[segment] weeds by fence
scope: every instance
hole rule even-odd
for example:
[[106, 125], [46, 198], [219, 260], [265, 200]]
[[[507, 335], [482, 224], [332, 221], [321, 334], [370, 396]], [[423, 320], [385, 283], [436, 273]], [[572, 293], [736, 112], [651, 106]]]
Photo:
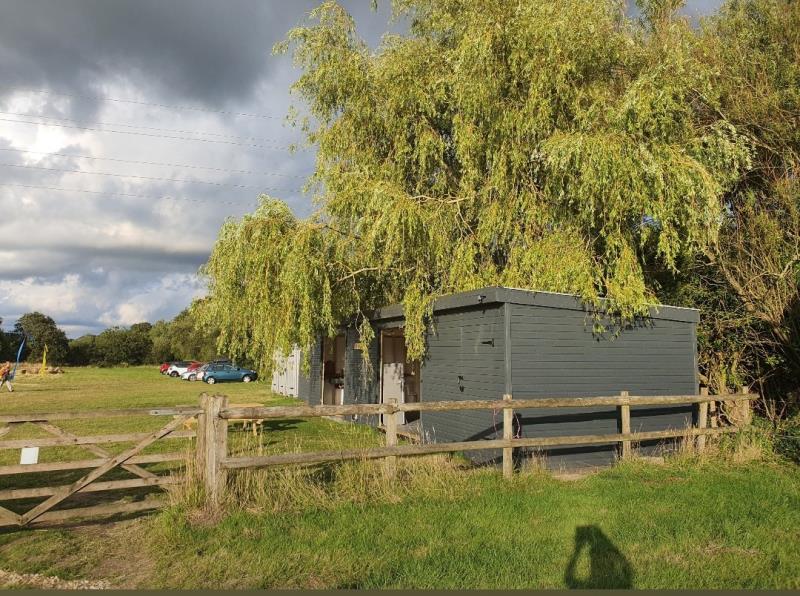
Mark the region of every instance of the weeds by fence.
[[[252, 407], [242, 408], [228, 407], [227, 397], [220, 395], [203, 395], [201, 399], [202, 414], [198, 420], [197, 468], [205, 487], [206, 497], [211, 505], [219, 505], [225, 490], [228, 471], [276, 466], [323, 463], [351, 460], [384, 459], [386, 473], [391, 479], [396, 473], [397, 457], [493, 449], [502, 449], [503, 473], [506, 478], [513, 476], [513, 455], [515, 447], [544, 447], [619, 443], [623, 459], [630, 456], [631, 444], [644, 441], [677, 438], [689, 439], [696, 437], [698, 451], [704, 449], [706, 436], [739, 431], [740, 425], [719, 426], [715, 416], [713, 425], [708, 426], [708, 408], [710, 403], [732, 403], [737, 418], [745, 425], [749, 422], [749, 402], [759, 397], [744, 390], [739, 394], [711, 396], [704, 392], [700, 395], [668, 396], [630, 396], [626, 391], [619, 395], [587, 398], [561, 397], [529, 399], [515, 399], [507, 394], [503, 400], [366, 404], [323, 406]], [[384, 422], [385, 447], [241, 457], [229, 457], [227, 445], [227, 420], [259, 420], [351, 415], [381, 416]], [[452, 411], [458, 410], [503, 410], [503, 439], [421, 444], [397, 445], [397, 414], [401, 412]], [[591, 408], [617, 406], [622, 432], [613, 434], [523, 438], [513, 438], [513, 413], [515, 409]], [[697, 404], [697, 425], [691, 428], [641, 432], [630, 432], [631, 407], [662, 405], [682, 405]]]

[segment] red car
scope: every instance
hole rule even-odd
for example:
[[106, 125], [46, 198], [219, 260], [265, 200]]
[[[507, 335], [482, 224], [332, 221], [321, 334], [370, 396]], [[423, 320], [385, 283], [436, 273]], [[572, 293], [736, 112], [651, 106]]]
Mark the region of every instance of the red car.
[[171, 362], [165, 362], [160, 365], [160, 373], [162, 374], [166, 374], [167, 370], [171, 364]]

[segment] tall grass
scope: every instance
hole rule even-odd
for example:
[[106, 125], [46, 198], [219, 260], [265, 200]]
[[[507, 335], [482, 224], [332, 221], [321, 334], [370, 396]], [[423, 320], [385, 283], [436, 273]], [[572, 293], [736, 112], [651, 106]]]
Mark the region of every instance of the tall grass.
[[[444, 453], [424, 456], [397, 458], [395, 477], [387, 475], [386, 461], [365, 458], [317, 465], [299, 465], [229, 470], [225, 494], [220, 506], [223, 512], [246, 511], [251, 513], [268, 512], [293, 512], [331, 509], [345, 503], [398, 503], [412, 495], [454, 499], [466, 495], [471, 489], [470, 475], [488, 471], [470, 469], [462, 459]], [[220, 512], [210, 511], [206, 506], [205, 492], [194, 461], [194, 454], [187, 454], [185, 481], [169, 487], [170, 504], [192, 512], [192, 516], [217, 517]], [[333, 451], [344, 449], [366, 449], [376, 446], [377, 435], [364, 433], [362, 428], [342, 424], [337, 433], [312, 443], [312, 450]], [[248, 433], [235, 441], [235, 453], [242, 455], [265, 451], [261, 439]], [[281, 453], [301, 453], [311, 450], [299, 436], [290, 443], [266, 448], [271, 452], [279, 449]]]
[[[410, 498], [459, 499], [469, 495], [479, 482], [476, 476], [501, 473], [493, 467], [474, 467], [458, 455], [442, 454], [396, 458], [396, 477], [389, 477], [384, 460], [364, 458], [316, 465], [291, 465], [229, 471], [225, 494], [216, 511], [207, 509], [204, 490], [194, 463], [194, 454], [187, 454], [186, 481], [169, 488], [171, 504], [191, 513], [189, 518], [218, 519], [220, 515], [237, 511], [252, 513], [283, 513], [333, 509], [345, 503], [358, 504], [399, 503]], [[616, 462], [623, 467], [637, 466], [641, 461], [661, 460], [680, 466], [701, 466], [706, 464], [739, 463], [775, 459], [770, 434], [760, 427], [752, 427], [731, 435], [707, 436], [704, 450], [698, 450], [696, 438], [687, 434], [670, 445], [665, 444], [655, 456], [643, 452], [634, 442], [630, 460]], [[368, 449], [380, 443], [380, 435], [357, 425], [336, 425], [336, 432], [307, 442], [299, 434], [288, 441], [264, 446], [262, 437], [246, 433], [232, 433], [231, 452], [240, 455], [260, 453], [300, 453], [317, 450]], [[530, 450], [518, 463], [514, 476], [522, 481], [530, 481], [531, 477], [552, 478], [546, 454]]]

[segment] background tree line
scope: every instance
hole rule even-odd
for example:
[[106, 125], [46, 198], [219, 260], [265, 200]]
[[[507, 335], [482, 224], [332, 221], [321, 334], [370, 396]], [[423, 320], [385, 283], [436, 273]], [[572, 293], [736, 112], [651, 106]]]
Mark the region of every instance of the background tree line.
[[0, 319], [0, 361], [14, 361], [23, 335], [28, 338], [21, 359], [40, 363], [44, 346], [47, 345], [47, 362], [51, 365], [65, 365], [80, 366], [93, 365], [102, 366], [154, 364], [166, 361], [186, 359], [209, 360], [216, 356], [217, 331], [197, 328], [191, 310], [187, 308], [170, 321], [161, 320], [155, 323], [143, 322], [126, 327], [111, 327], [96, 335], [89, 334], [70, 340], [51, 317], [38, 312], [28, 313], [19, 318], [12, 330], [4, 331]]

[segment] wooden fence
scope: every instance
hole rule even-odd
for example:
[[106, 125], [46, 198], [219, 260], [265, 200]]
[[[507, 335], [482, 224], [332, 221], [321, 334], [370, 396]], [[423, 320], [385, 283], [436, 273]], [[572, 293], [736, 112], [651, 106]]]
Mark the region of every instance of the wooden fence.
[[[75, 517], [86, 517], [139, 511], [161, 507], [162, 501], [154, 499], [57, 510], [52, 509], [76, 493], [108, 491], [173, 484], [181, 480], [176, 476], [157, 475], [141, 466], [143, 464], [186, 460], [186, 456], [183, 452], [142, 454], [144, 449], [160, 440], [195, 437], [194, 430], [177, 430], [188, 420], [202, 413], [199, 407], [175, 407], [171, 408], [129, 409], [13, 415], [1, 415], [0, 422], [7, 424], [0, 429], [0, 439], [21, 424], [32, 424], [48, 433], [53, 437], [34, 439], [0, 440], [0, 450], [19, 449], [29, 447], [81, 446], [97, 458], [74, 461], [0, 466], [0, 478], [9, 475], [76, 470], [91, 470], [77, 480], [65, 485], [0, 490], [0, 501], [18, 500], [45, 497], [49, 497], [21, 515], [0, 505], [0, 526], [24, 526], [34, 522], [63, 520]], [[154, 432], [99, 435], [93, 436], [77, 436], [53, 423], [58, 421], [82, 419], [104, 419], [118, 417], [130, 418], [138, 416], [171, 416], [169, 422]], [[118, 466], [133, 474], [137, 478], [97, 482], [100, 477]], [[135, 443], [115, 456], [99, 444]]]
[[[562, 397], [514, 399], [508, 394], [501, 400], [366, 404], [331, 406], [230, 407], [226, 396], [202, 394], [199, 407], [184, 407], [106, 410], [14, 415], [0, 415], [0, 439], [18, 425], [30, 423], [52, 435], [48, 438], [0, 440], [1, 450], [34, 447], [80, 446], [90, 451], [97, 458], [74, 461], [0, 466], [0, 478], [17, 474], [91, 470], [73, 482], [63, 485], [0, 490], [0, 502], [43, 497], [48, 497], [21, 515], [0, 505], [0, 526], [23, 526], [36, 522], [133, 512], [160, 507], [164, 501], [157, 499], [54, 510], [57, 506], [74, 494], [169, 485], [183, 480], [177, 475], [157, 475], [140, 464], [185, 461], [185, 452], [141, 454], [145, 448], [161, 440], [196, 437], [196, 462], [210, 505], [218, 504], [225, 490], [227, 471], [237, 469], [367, 459], [384, 458], [388, 476], [395, 477], [397, 457], [501, 448], [504, 477], [513, 475], [513, 449], [524, 447], [547, 447], [619, 443], [622, 458], [629, 457], [632, 443], [651, 440], [696, 437], [698, 449], [705, 447], [705, 436], [738, 431], [739, 425], [722, 426], [717, 423], [716, 406], [717, 402], [730, 402], [749, 414], [749, 404], [757, 395], [744, 392], [732, 395], [630, 396], [625, 392], [615, 396], [582, 398]], [[260, 421], [273, 419], [345, 416], [352, 415], [383, 416], [386, 443], [383, 447], [231, 458], [228, 452], [228, 425], [233, 421]], [[423, 444], [398, 444], [397, 414], [403, 412], [441, 412], [459, 410], [490, 410], [503, 412], [503, 439]], [[617, 407], [621, 432], [613, 434], [513, 438], [514, 409], [592, 408]], [[53, 423], [57, 421], [137, 416], [171, 416], [170, 421], [155, 432], [77, 436]], [[696, 424], [691, 428], [631, 433], [631, 407], [681, 405], [696, 404]], [[99, 478], [117, 466], [133, 474], [136, 478], [99, 482]], [[115, 456], [99, 445], [115, 443], [135, 443]], [[198, 431], [178, 429], [195, 416]], [[715, 408], [709, 418], [709, 405]]]
[[[513, 449], [523, 447], [547, 447], [619, 443], [622, 458], [630, 456], [632, 443], [653, 440], [696, 437], [697, 447], [703, 450], [706, 436], [739, 431], [740, 426], [720, 426], [715, 423], [709, 426], [709, 404], [720, 402], [733, 402], [735, 407], [745, 412], [749, 421], [749, 402], [759, 397], [744, 390], [739, 394], [709, 396], [705, 391], [700, 395], [666, 396], [631, 396], [626, 392], [613, 396], [580, 398], [562, 397], [527, 399], [515, 399], [506, 394], [502, 400], [364, 404], [330, 406], [228, 407], [227, 397], [219, 395], [201, 397], [202, 414], [198, 420], [197, 467], [204, 481], [207, 497], [212, 504], [218, 503], [225, 490], [227, 470], [298, 464], [309, 464], [356, 459], [385, 458], [388, 476], [395, 476], [397, 457], [502, 448], [503, 475], [510, 478], [513, 473]], [[228, 421], [342, 416], [383, 415], [385, 434], [385, 447], [243, 457], [230, 457], [227, 450]], [[397, 444], [397, 412], [440, 412], [458, 410], [503, 410], [503, 439], [423, 444]], [[617, 407], [621, 432], [612, 434], [522, 438], [513, 438], [513, 413], [516, 409], [591, 408], [610, 406]], [[696, 424], [689, 428], [631, 433], [630, 416], [631, 407], [682, 405], [697, 404]]]

